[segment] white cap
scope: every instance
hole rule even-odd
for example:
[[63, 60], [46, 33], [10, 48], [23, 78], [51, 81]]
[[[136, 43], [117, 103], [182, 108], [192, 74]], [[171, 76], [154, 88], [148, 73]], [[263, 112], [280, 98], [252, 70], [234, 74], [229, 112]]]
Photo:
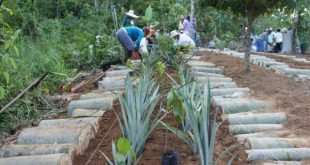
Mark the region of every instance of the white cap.
[[170, 32], [170, 35], [172, 38], [180, 34], [175, 30], [174, 30]]
[[140, 17], [134, 14], [134, 10], [129, 10], [129, 12], [125, 13], [126, 15], [134, 18], [138, 18]]

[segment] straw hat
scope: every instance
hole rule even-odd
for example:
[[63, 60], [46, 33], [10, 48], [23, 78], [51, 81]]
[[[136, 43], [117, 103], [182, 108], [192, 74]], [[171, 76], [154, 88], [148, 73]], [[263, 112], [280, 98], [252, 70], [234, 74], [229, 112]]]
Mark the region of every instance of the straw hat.
[[178, 35], [180, 34], [175, 30], [174, 30], [170, 32], [170, 36], [173, 38]]
[[134, 10], [129, 10], [129, 12], [125, 13], [126, 15], [134, 18], [138, 18], [140, 17], [134, 14]]

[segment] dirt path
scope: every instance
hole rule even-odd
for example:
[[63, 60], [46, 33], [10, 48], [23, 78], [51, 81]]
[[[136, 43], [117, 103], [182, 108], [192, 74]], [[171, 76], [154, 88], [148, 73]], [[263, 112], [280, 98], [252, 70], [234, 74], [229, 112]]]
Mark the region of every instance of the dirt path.
[[225, 68], [224, 74], [236, 81], [238, 85], [244, 87], [248, 87], [255, 92], [251, 93], [251, 96], [258, 98], [275, 102], [276, 106], [279, 111], [283, 111], [287, 113], [288, 119], [285, 123], [285, 127], [293, 133], [300, 137], [305, 137], [310, 135], [310, 96], [307, 95], [310, 89], [310, 82], [297, 82], [292, 79], [287, 78], [276, 74], [274, 72], [255, 65], [251, 63], [252, 73], [245, 74], [243, 68], [244, 64], [242, 59], [226, 56], [228, 55], [212, 55], [206, 52], [202, 53], [205, 61], [211, 62], [218, 66], [222, 66]]

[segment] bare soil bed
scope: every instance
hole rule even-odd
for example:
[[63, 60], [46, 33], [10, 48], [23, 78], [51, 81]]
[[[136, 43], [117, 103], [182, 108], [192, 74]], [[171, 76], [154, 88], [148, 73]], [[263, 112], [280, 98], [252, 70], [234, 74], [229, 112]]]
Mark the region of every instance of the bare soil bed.
[[[223, 66], [225, 75], [232, 78], [239, 86], [243, 87], [247, 87], [251, 89], [251, 96], [264, 100], [274, 102], [276, 107], [273, 111], [282, 111], [286, 113], [289, 119], [284, 123], [285, 128], [299, 137], [309, 137], [310, 133], [310, 98], [309, 94], [310, 86], [310, 81], [301, 82], [297, 82], [293, 79], [278, 75], [272, 71], [256, 65], [251, 64], [251, 73], [244, 73], [244, 63], [243, 59], [218, 54], [214, 55], [204, 52], [199, 54], [204, 57], [204, 61], [211, 62], [218, 66]], [[291, 61], [291, 65], [295, 64]]]

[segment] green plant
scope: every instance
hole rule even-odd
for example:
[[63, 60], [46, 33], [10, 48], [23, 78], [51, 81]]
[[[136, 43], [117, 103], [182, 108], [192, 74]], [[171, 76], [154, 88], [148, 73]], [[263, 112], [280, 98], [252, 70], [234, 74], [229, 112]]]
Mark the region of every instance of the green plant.
[[158, 45], [158, 49], [156, 51], [156, 56], [163, 61], [167, 62], [166, 63], [166, 64], [171, 65], [176, 68], [177, 68], [178, 64], [181, 63], [181, 57], [179, 53], [179, 48], [174, 47], [173, 44], [173, 39], [170, 37], [162, 35], [158, 35], [160, 36], [157, 36]]
[[[118, 95], [121, 107], [122, 116], [122, 120], [119, 119], [120, 126], [123, 136], [129, 139], [132, 148], [138, 156], [140, 156], [147, 138], [162, 118], [160, 118], [160, 112], [158, 109], [157, 115], [151, 121], [151, 118], [159, 99], [158, 89], [159, 89], [152, 77], [152, 71], [150, 71], [148, 67], [142, 69], [143, 71], [139, 79], [139, 84], [133, 85], [129, 78], [125, 82], [125, 93], [123, 97], [118, 91]], [[127, 161], [132, 163], [133, 157], [129, 156]], [[134, 162], [137, 163], [137, 161]]]
[[167, 96], [167, 102], [166, 109], [168, 112], [172, 111], [174, 115], [175, 119], [178, 123], [182, 123], [184, 121], [185, 113], [184, 104], [180, 99], [177, 93], [176, 89], [177, 88], [173, 86], [169, 92]]
[[146, 7], [145, 14], [145, 15], [141, 17], [144, 21], [146, 21], [148, 26], [150, 26], [150, 22], [153, 16], [153, 10], [150, 4], [147, 9]]
[[[175, 134], [187, 143], [195, 154], [199, 154], [200, 160], [202, 165], [212, 164], [213, 158], [213, 153], [215, 142], [216, 133], [218, 128], [215, 118], [216, 113], [212, 120], [210, 116], [210, 110], [211, 112], [210, 103], [211, 105], [210, 97], [211, 99], [209, 82], [202, 91], [195, 81], [187, 81], [187, 83], [180, 84], [182, 85], [177, 85], [176, 92], [180, 100], [184, 103], [185, 115], [184, 121], [188, 123], [190, 127], [185, 131], [180, 130], [169, 125], [165, 123], [161, 122], [162, 125]], [[181, 70], [183, 73], [183, 75], [188, 75], [184, 69], [183, 71], [181, 66]], [[182, 83], [182, 77], [181, 80]]]
[[160, 75], [161, 75], [165, 72], [166, 68], [166, 67], [165, 63], [161, 62], [162, 61], [157, 61], [155, 64], [155, 69], [159, 74]]
[[100, 151], [103, 155], [107, 162], [111, 165], [123, 165], [127, 164], [129, 165], [132, 163], [127, 161], [127, 157], [130, 155], [131, 157], [136, 158], [136, 154], [131, 148], [130, 141], [126, 138], [123, 137], [118, 139], [116, 145], [112, 140], [112, 149], [113, 159], [114, 163], [112, 163], [112, 162], [104, 153]]
[[214, 42], [216, 43], [216, 47], [221, 50], [224, 50], [225, 46], [225, 42], [221, 40], [218, 39]]

